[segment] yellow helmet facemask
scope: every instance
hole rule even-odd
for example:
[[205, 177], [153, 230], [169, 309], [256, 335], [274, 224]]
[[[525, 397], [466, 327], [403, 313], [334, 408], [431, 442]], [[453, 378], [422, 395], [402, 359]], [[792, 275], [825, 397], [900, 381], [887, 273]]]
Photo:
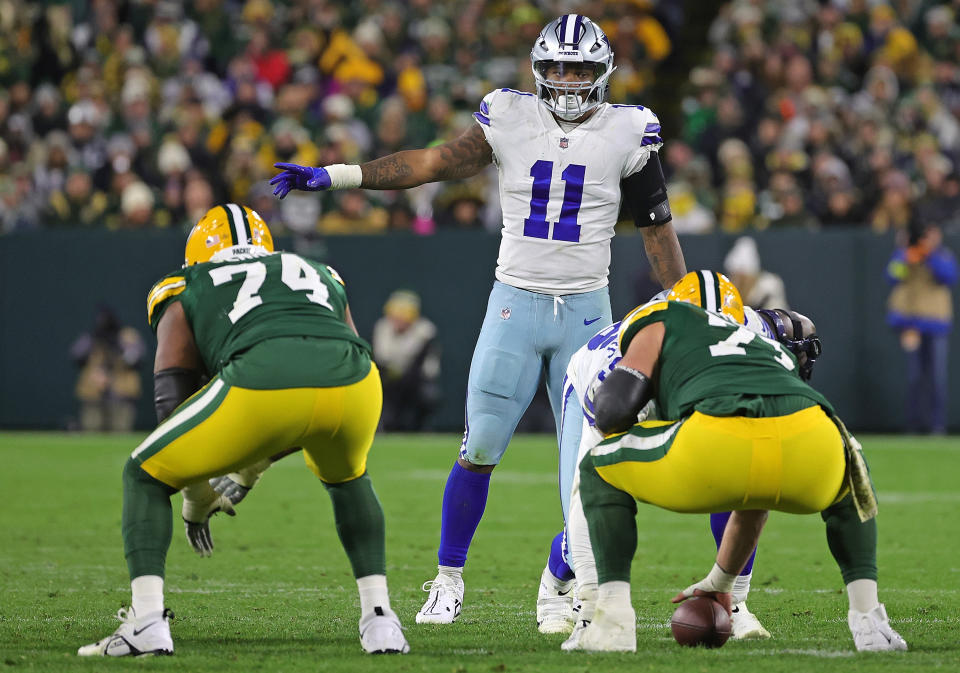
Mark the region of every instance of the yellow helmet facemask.
[[733, 283], [723, 274], [707, 270], [701, 270], [688, 273], [676, 283], [667, 295], [667, 300], [687, 302], [698, 306], [710, 312], [727, 316], [740, 324], [744, 324], [744, 307], [740, 293]]
[[212, 207], [192, 229], [186, 242], [184, 267], [209, 261], [222, 250], [242, 254], [251, 252], [255, 249], [268, 252], [274, 252], [273, 241], [269, 229], [261, 216], [250, 208], [232, 203]]

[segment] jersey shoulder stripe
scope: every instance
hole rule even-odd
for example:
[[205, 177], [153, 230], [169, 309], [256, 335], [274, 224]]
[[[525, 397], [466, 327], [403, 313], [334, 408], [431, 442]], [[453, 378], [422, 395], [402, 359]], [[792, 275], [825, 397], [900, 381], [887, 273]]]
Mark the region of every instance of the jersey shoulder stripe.
[[147, 314], [148, 323], [152, 324], [153, 316], [156, 309], [160, 304], [166, 300], [183, 292], [186, 288], [186, 280], [184, 276], [168, 276], [155, 284], [148, 294], [147, 303]]
[[483, 99], [480, 104], [480, 110], [473, 113], [474, 118], [480, 123], [487, 126], [491, 126], [490, 113], [490, 109], [486, 99]]
[[625, 122], [633, 135], [632, 142], [639, 143], [639, 147], [647, 147], [653, 149], [662, 144], [661, 127], [660, 121], [654, 111], [641, 105], [610, 104], [610, 108], [615, 109], [618, 115], [626, 115], [629, 120]]
[[[623, 353], [625, 348], [629, 345], [629, 339], [636, 333], [637, 329], [630, 329], [638, 322], [656, 312], [666, 310], [670, 303], [666, 301], [649, 302], [637, 308], [632, 311], [622, 320], [618, 334], [618, 341], [621, 353]], [[624, 338], [629, 336], [625, 344]]]
[[534, 93], [521, 91], [509, 88], [501, 88], [500, 91], [503, 92], [507, 92], [521, 96], [535, 97]]
[[334, 280], [342, 286], [345, 287], [345, 283], [340, 274], [332, 267], [328, 265], [324, 265], [326, 269]]

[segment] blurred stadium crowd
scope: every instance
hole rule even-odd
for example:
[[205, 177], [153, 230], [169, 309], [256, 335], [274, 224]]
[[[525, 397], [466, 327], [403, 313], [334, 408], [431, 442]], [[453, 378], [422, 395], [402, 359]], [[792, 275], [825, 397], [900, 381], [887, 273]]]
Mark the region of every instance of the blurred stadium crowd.
[[[684, 233], [790, 226], [865, 225], [879, 232], [905, 227], [914, 218], [960, 230], [960, 29], [957, 24], [960, 2], [837, 0], [735, 0], [719, 6], [698, 47], [687, 47], [684, 2], [641, 0], [535, 3], [483, 0], [452, 1], [208, 0], [105, 0], [54, 2], [0, 0], [0, 233], [43, 227], [188, 227], [215, 202], [228, 199], [252, 205], [275, 231], [311, 235], [410, 229], [425, 234], [439, 227], [500, 227], [495, 169], [467, 182], [426, 185], [406, 192], [341, 192], [274, 199], [267, 184], [275, 160], [314, 165], [351, 163], [448, 139], [464, 129], [485, 92], [503, 86], [533, 91], [528, 52], [539, 30], [554, 14], [575, 9], [597, 20], [612, 39], [618, 69], [612, 78], [612, 101], [659, 106], [651, 88], [671, 96], [678, 114], [661, 115], [667, 140], [663, 151], [677, 230]], [[682, 46], [701, 62], [675, 83], [662, 68]]]

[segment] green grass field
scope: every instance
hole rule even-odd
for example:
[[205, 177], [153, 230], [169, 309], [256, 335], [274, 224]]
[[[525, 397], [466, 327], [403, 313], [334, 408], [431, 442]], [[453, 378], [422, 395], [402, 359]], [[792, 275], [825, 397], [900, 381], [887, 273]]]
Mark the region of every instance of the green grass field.
[[846, 600], [838, 571], [828, 552], [821, 518], [773, 514], [761, 542], [749, 605], [775, 636], [767, 642], [730, 643], [716, 651], [680, 649], [669, 636], [670, 596], [709, 570], [715, 550], [706, 516], [678, 515], [642, 506], [638, 519], [640, 543], [633, 570], [633, 596], [639, 622], [637, 654], [609, 655], [560, 652], [561, 636], [545, 637], [536, 632], [534, 610], [537, 586], [550, 541], [561, 524], [556, 489], [556, 447], [550, 436], [517, 437], [494, 476], [486, 514], [475, 540], [465, 576], [465, 609], [458, 623], [445, 627], [416, 626], [413, 617], [425, 597], [419, 585], [434, 576], [442, 489], [460, 438], [452, 436], [382, 436], [374, 446], [369, 468], [387, 514], [388, 575], [394, 607], [405, 624], [412, 652], [404, 657], [369, 657], [361, 652], [357, 635], [359, 604], [347, 561], [335, 535], [328, 497], [296, 455], [273, 467], [233, 519], [219, 517], [212, 522], [216, 548], [213, 558], [199, 558], [189, 549], [177, 517], [167, 573], [167, 603], [174, 611], [175, 657], [144, 660], [80, 660], [75, 648], [109, 634], [115, 626], [112, 616], [130, 597], [120, 538], [120, 468], [140, 437], [1, 433], [0, 513], [0, 665], [6, 670], [318, 671], [441, 671], [447, 673], [502, 671], [877, 671], [960, 670], [960, 585], [959, 442], [955, 439], [862, 437], [880, 494], [880, 591], [894, 625], [910, 644], [910, 653], [856, 654], [845, 622]]

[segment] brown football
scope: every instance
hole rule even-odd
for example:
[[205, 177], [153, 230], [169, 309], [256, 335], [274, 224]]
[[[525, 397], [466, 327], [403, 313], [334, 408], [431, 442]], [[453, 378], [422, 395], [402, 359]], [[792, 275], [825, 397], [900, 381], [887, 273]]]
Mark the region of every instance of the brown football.
[[708, 597], [694, 597], [680, 603], [674, 612], [671, 621], [671, 628], [674, 638], [680, 645], [689, 647], [702, 646], [709, 648], [719, 648], [729, 639], [731, 632], [730, 617], [720, 603]]

